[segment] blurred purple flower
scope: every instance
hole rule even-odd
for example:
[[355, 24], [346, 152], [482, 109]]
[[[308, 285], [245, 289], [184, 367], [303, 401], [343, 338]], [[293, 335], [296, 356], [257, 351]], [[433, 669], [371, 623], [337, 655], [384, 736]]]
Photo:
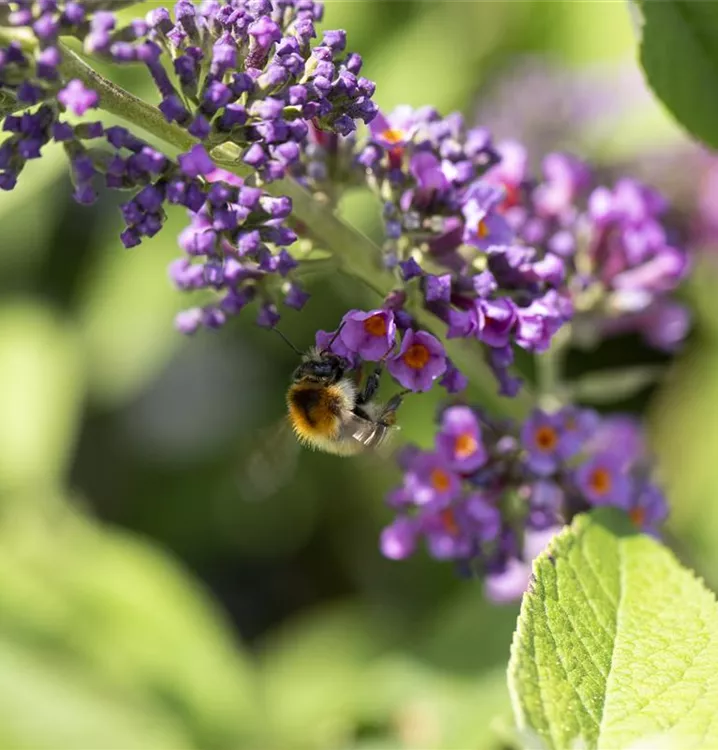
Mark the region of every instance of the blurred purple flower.
[[477, 418], [469, 407], [463, 406], [452, 406], [443, 411], [441, 418], [440, 429], [436, 437], [437, 450], [444, 458], [452, 469], [462, 474], [470, 473], [476, 470], [486, 462], [487, 455], [482, 442], [480, 425]]

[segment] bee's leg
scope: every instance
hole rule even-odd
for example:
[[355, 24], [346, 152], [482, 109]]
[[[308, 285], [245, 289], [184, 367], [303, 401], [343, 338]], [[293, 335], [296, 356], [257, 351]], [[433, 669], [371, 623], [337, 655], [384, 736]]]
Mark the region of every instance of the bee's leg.
[[394, 395], [384, 406], [379, 416], [379, 421], [387, 425], [393, 425], [396, 421], [396, 412], [401, 405], [405, 396], [413, 391], [409, 389], [405, 389]]
[[364, 405], [372, 399], [376, 393], [379, 387], [382, 370], [382, 366], [380, 362], [375, 368], [371, 374], [366, 379], [364, 387], [357, 397], [356, 401], [357, 405]]

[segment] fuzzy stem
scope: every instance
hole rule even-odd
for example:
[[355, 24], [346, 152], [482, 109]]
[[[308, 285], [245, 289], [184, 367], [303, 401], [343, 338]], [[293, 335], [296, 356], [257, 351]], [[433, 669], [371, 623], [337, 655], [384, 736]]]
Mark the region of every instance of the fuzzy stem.
[[100, 107], [105, 111], [132, 122], [157, 137], [183, 151], [188, 150], [196, 141], [191, 135], [173, 123], [167, 122], [162, 113], [156, 108], [115, 84], [97, 72], [78, 55], [61, 42], [59, 46], [62, 54], [61, 71], [65, 79], [79, 79], [89, 88], [97, 92], [100, 98]]

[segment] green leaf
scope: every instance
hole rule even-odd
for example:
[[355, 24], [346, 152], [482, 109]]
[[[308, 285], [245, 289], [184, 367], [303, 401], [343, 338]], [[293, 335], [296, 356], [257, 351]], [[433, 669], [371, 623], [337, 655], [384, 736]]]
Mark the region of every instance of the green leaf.
[[637, 533], [618, 510], [602, 510], [576, 519], [534, 563], [534, 581], [523, 601], [509, 666], [509, 686], [519, 731], [551, 748], [583, 747], [601, 749], [643, 747], [718, 748], [718, 612], [714, 595], [690, 571], [680, 566], [670, 551], [651, 538]]
[[[80, 712], [85, 693], [93, 689], [104, 697], [109, 711], [123, 713], [128, 705], [155, 717], [184, 738], [182, 744], [205, 750], [245, 747], [256, 730], [258, 707], [254, 671], [213, 601], [172, 558], [150, 544], [125, 532], [107, 530], [82, 517], [59, 498], [35, 498], [29, 503], [17, 497], [10, 512], [0, 514], [0, 642], [18, 643], [46, 664], [48, 673], [36, 676], [44, 682], [66, 673], [77, 687], [72, 709]], [[50, 714], [40, 697], [35, 715], [43, 715], [50, 736], [56, 721], [60, 734], [63, 715]], [[8, 704], [12, 683], [10, 679], [0, 680], [0, 705]], [[149, 748], [172, 746], [172, 741], [154, 742], [149, 734], [143, 746]], [[27, 728], [24, 743], [34, 746], [35, 736]], [[3, 717], [0, 712], [0, 747], [17, 747], [2, 742]], [[104, 742], [115, 748], [110, 724]], [[105, 747], [103, 743], [89, 742], [82, 747]], [[127, 740], [127, 748], [143, 745]], [[5, 668], [0, 648], [0, 672]], [[90, 703], [84, 711], [96, 710]]]
[[642, 34], [640, 59], [648, 80], [654, 91], [677, 120], [694, 135], [714, 147], [718, 147], [718, 90], [715, 85], [718, 74], [718, 4], [711, 2], [696, 2], [692, 0], [645, 0], [639, 4]]

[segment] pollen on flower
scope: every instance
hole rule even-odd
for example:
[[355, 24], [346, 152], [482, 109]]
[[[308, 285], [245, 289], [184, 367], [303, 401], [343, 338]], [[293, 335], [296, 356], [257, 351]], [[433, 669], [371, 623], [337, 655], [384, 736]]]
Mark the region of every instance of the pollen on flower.
[[538, 448], [543, 451], [552, 451], [557, 446], [558, 440], [558, 435], [556, 431], [553, 427], [546, 425], [542, 425], [536, 430], [535, 437], [535, 441]]
[[592, 490], [599, 495], [605, 495], [610, 492], [612, 485], [612, 480], [610, 472], [606, 469], [602, 467], [598, 467], [590, 473], [588, 483]]
[[407, 366], [416, 370], [421, 370], [426, 366], [430, 358], [430, 353], [426, 346], [422, 344], [414, 344], [406, 350], [403, 356], [403, 359]]
[[439, 516], [442, 524], [446, 532], [455, 537], [460, 531], [454, 511], [450, 507], [440, 512]]
[[387, 332], [387, 325], [385, 317], [381, 315], [373, 315], [365, 320], [363, 323], [364, 329], [367, 333], [373, 336], [379, 336], [377, 337], [385, 336]]
[[481, 219], [477, 225], [476, 232], [479, 238], [484, 238], [488, 236], [490, 232], [484, 219]]
[[405, 140], [405, 134], [402, 130], [393, 128], [388, 128], [381, 133], [383, 139], [387, 141], [388, 143], [393, 144], [399, 143]]
[[457, 459], [462, 459], [469, 458], [475, 454], [478, 448], [478, 443], [475, 437], [469, 433], [463, 433], [456, 437], [454, 451]]
[[444, 492], [449, 490], [451, 485], [451, 479], [447, 472], [440, 468], [436, 468], [431, 471], [430, 478], [431, 485], [439, 492]]

